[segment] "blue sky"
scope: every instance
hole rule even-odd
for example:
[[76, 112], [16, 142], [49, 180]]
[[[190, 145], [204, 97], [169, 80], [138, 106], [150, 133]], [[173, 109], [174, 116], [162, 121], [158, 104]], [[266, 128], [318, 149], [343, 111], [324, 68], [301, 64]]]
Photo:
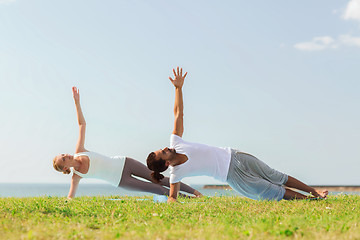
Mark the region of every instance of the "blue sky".
[[[173, 125], [173, 112], [174, 90], [168, 79], [172, 68], [180, 65], [189, 73], [184, 87], [185, 121], [184, 139], [216, 146], [227, 146], [251, 153], [271, 166], [311, 184], [359, 184], [360, 94], [359, 70], [360, 54], [360, 1], [257, 1], [159, 1], [86, 1], [0, 0], [0, 104], [1, 108], [0, 129], [0, 182], [68, 182], [70, 177], [53, 171], [51, 160], [57, 153], [73, 153], [78, 133], [75, 110], [70, 87], [76, 86], [80, 89], [81, 101], [87, 124], [86, 148], [109, 156], [118, 155], [130, 156], [144, 163], [148, 152], [167, 146]], [[186, 183], [220, 183], [207, 177], [187, 178]]]

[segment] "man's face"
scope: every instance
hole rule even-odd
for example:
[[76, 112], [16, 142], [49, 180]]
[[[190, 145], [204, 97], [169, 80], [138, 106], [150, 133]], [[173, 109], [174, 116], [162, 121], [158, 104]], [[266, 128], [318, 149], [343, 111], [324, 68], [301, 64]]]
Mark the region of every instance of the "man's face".
[[170, 149], [167, 147], [163, 148], [165, 149], [161, 149], [154, 152], [155, 154], [155, 159], [157, 160], [162, 159], [166, 161], [168, 161], [174, 159], [176, 155], [176, 153], [175, 149]]

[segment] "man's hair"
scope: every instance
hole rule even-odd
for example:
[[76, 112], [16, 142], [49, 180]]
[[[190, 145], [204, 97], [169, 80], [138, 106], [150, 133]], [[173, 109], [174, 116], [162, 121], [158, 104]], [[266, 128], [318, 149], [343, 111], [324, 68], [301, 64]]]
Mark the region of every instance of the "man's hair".
[[151, 175], [151, 176], [155, 183], [161, 182], [159, 181], [165, 177], [159, 173], [167, 170], [168, 166], [166, 166], [166, 161], [160, 158], [161, 159], [156, 160], [155, 157], [156, 156], [154, 152], [152, 152], [148, 155], [147, 160], [147, 165], [149, 169], [153, 171], [153, 172]]

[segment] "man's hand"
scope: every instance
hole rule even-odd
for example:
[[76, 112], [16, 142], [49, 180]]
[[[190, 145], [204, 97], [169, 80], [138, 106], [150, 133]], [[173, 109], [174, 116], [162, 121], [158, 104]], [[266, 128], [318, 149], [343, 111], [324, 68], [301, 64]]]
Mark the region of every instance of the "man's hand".
[[177, 67], [177, 71], [176, 72], [174, 68], [173, 71], [174, 75], [174, 79], [170, 77], [169, 78], [169, 79], [175, 87], [176, 88], [182, 88], [183, 84], [184, 84], [184, 80], [187, 74], [187, 72], [186, 72], [183, 77], [182, 73], [182, 69], [181, 67], [179, 71], [179, 67]]
[[177, 201], [176, 199], [172, 197], [168, 197], [167, 202], [168, 203], [178, 202]]

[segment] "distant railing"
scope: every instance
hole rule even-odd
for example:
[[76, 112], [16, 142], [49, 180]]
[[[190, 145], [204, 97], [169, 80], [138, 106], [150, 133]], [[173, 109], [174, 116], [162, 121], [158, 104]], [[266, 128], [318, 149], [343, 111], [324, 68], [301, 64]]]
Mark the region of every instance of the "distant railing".
[[[311, 187], [312, 187], [319, 190], [327, 189], [328, 191], [335, 192], [360, 192], [360, 186], [354, 185], [311, 185]], [[228, 185], [205, 185], [204, 184], [203, 189], [230, 189], [232, 188]]]

